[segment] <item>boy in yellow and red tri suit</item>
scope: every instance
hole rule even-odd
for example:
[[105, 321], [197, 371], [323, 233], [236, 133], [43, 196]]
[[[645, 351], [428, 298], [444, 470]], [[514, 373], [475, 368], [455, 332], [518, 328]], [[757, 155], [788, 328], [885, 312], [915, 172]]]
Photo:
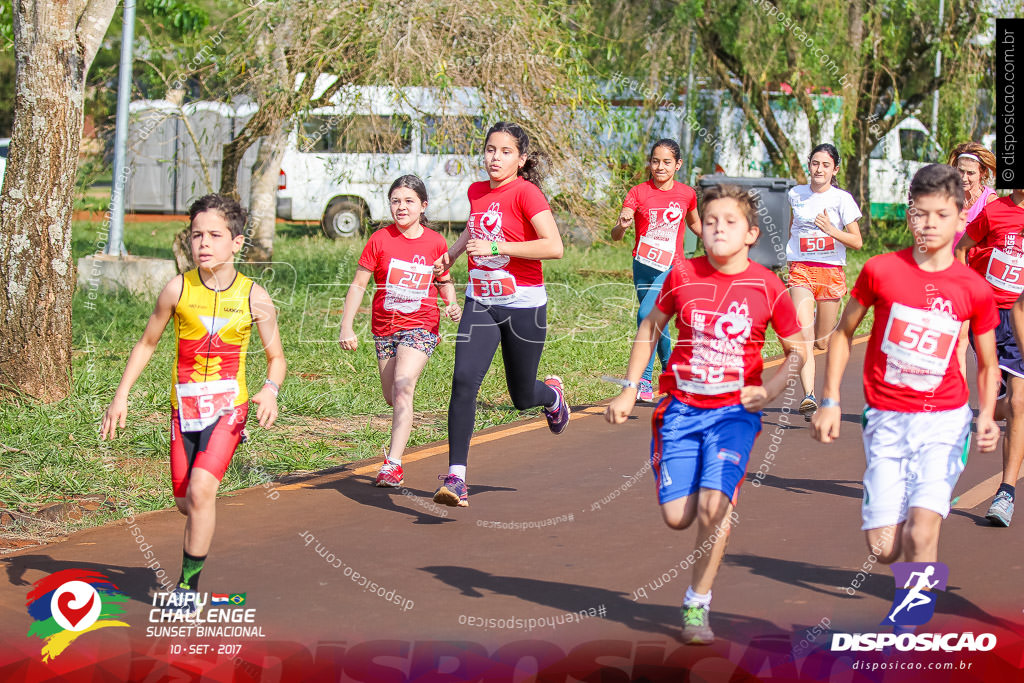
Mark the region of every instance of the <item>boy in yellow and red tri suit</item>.
[[[161, 292], [142, 336], [132, 351], [114, 397], [103, 418], [100, 439], [116, 438], [118, 426], [125, 429], [129, 392], [153, 354], [167, 324], [173, 316], [175, 336], [175, 367], [171, 396], [171, 472], [174, 497], [178, 510], [187, 517], [184, 535], [182, 573], [170, 604], [189, 614], [195, 612], [198, 581], [214, 534], [216, 494], [219, 484], [243, 436], [250, 400], [257, 405], [257, 418], [261, 427], [270, 427], [277, 417], [277, 396], [286, 371], [274, 304], [265, 290], [235, 269], [234, 258], [244, 244], [245, 212], [235, 200], [219, 195], [206, 195], [189, 208], [191, 249], [198, 267], [172, 279]], [[266, 382], [250, 399], [245, 374], [245, 360], [253, 323], [259, 331], [268, 365]]]

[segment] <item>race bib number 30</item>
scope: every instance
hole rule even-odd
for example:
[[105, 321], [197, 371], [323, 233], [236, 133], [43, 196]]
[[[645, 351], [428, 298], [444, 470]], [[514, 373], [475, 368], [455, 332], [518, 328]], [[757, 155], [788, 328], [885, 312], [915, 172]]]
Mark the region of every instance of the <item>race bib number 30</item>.
[[694, 366], [683, 364], [675, 364], [673, 368], [678, 390], [689, 393], [705, 395], [717, 395], [739, 391], [743, 386], [743, 369], [734, 367], [708, 366]]
[[998, 249], [994, 249], [991, 254], [986, 272], [986, 280], [993, 285], [1001, 289], [1018, 294], [1024, 291], [1024, 256], [1012, 256]]
[[516, 281], [513, 275], [503, 270], [486, 271], [473, 268], [469, 273], [472, 296], [483, 303], [501, 305], [513, 302], [516, 298]]
[[233, 411], [235, 399], [239, 396], [240, 388], [236, 379], [228, 379], [205, 382], [175, 384], [178, 406], [178, 415], [181, 432], [193, 432], [200, 431], [216, 422], [219, 417]]
[[833, 237], [825, 235], [810, 237], [799, 237], [799, 248], [802, 255], [809, 256], [819, 256], [832, 255], [836, 252], [835, 241]]
[[945, 372], [956, 344], [961, 327], [961, 323], [942, 313], [918, 309], [896, 303], [892, 307], [881, 346], [881, 350], [889, 357], [933, 374], [941, 374]]
[[[424, 262], [410, 262], [398, 259], [392, 258], [388, 268], [386, 284], [387, 293], [397, 299], [410, 300], [422, 300], [428, 296], [432, 280], [432, 267]], [[422, 257], [416, 257], [417, 261], [422, 260]]]

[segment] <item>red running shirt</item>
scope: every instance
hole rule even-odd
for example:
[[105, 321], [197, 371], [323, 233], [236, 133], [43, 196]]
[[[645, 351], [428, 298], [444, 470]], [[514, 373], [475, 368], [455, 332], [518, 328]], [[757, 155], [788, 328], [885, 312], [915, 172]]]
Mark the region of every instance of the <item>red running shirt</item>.
[[744, 272], [732, 275], [722, 274], [704, 257], [677, 261], [669, 273], [657, 301], [658, 309], [667, 314], [676, 316], [678, 339], [668, 363], [668, 370], [659, 377], [660, 390], [669, 393], [684, 403], [699, 408], [715, 408], [739, 404], [742, 386], [760, 386], [763, 364], [761, 353], [768, 323], [781, 338], [798, 334], [800, 329], [794, 305], [783, 284], [775, 274], [761, 265], [751, 262]]
[[[519, 242], [536, 240], [538, 237], [531, 223], [533, 217], [550, 208], [548, 201], [537, 186], [520, 176], [505, 185], [492, 189], [488, 181], [475, 182], [469, 188], [470, 216], [466, 224], [472, 238], [495, 242]], [[542, 286], [544, 282], [541, 261], [501, 255], [468, 259], [470, 270], [503, 271], [513, 276], [515, 280], [515, 287]]]
[[660, 190], [650, 181], [632, 187], [623, 202], [623, 208], [634, 209], [635, 242], [632, 256], [642, 263], [663, 271], [670, 267], [674, 254], [684, 254], [685, 226], [685, 216], [697, 207], [696, 193], [691, 187], [676, 181], [670, 190]]
[[994, 291], [997, 308], [1009, 309], [1024, 290], [1024, 208], [1018, 207], [1009, 196], [990, 202], [967, 227], [966, 234], [979, 245], [971, 251], [969, 265], [985, 279]]
[[373, 233], [369, 239], [357, 263], [372, 272], [376, 286], [372, 304], [372, 334], [376, 336], [389, 336], [400, 330], [424, 328], [436, 335], [439, 329], [438, 293], [433, 283], [432, 265], [448, 248], [444, 236], [425, 227], [421, 236], [414, 239], [406, 238], [394, 223]]
[[927, 272], [919, 268], [912, 255], [912, 248], [872, 257], [864, 266], [851, 293], [865, 307], [874, 307], [874, 319], [865, 359], [863, 381], [867, 405], [877, 409], [910, 413], [952, 410], [964, 405], [968, 399], [968, 389], [960, 370], [955, 350], [963, 321], [969, 321], [974, 334], [982, 334], [994, 329], [1000, 323], [991, 288], [971, 269], [958, 262], [940, 272]]

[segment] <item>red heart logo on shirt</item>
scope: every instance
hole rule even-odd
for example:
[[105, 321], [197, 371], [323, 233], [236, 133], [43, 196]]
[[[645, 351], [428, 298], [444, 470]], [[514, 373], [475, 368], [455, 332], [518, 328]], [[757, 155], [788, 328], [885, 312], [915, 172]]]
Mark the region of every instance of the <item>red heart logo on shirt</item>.
[[90, 594], [89, 599], [85, 606], [80, 608], [71, 608], [70, 603], [78, 597], [69, 591], [60, 595], [57, 600], [59, 611], [68, 621], [73, 627], [83, 620], [91, 610], [95, 599], [95, 594]]

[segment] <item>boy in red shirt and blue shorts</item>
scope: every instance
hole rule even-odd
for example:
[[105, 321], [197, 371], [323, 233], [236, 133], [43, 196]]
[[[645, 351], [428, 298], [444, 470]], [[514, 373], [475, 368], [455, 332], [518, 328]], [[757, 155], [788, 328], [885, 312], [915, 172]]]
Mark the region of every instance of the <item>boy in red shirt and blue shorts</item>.
[[948, 165], [932, 164], [918, 171], [911, 182], [908, 223], [916, 242], [911, 248], [870, 258], [859, 275], [828, 352], [823, 400], [812, 422], [815, 439], [829, 444], [840, 435], [839, 385], [849, 358], [853, 334], [870, 307], [874, 307], [874, 319], [865, 359], [863, 381], [866, 403], [863, 437], [866, 459], [862, 524], [871, 553], [886, 565], [902, 557], [909, 562], [936, 562], [941, 521], [949, 514], [951, 493], [966, 463], [973, 413], [968, 404], [968, 388], [955, 351], [962, 326], [968, 321], [974, 333], [978, 359], [979, 415], [977, 419], [978, 446], [982, 452], [994, 451], [1000, 432], [993, 418], [999, 376], [995, 337], [999, 319], [991, 289], [978, 274], [955, 260], [949, 247], [964, 215], [964, 195], [958, 173]]
[[[673, 529], [687, 529], [696, 519], [698, 527], [692, 585], [687, 588], [682, 610], [684, 643], [709, 645], [715, 638], [709, 624], [711, 589], [727, 544], [730, 513], [735, 505], [754, 441], [761, 428], [761, 409], [780, 394], [801, 365], [803, 336], [794, 305], [781, 281], [770, 270], [750, 261], [747, 254], [759, 235], [754, 202], [741, 188], [715, 185], [704, 193], [702, 238], [707, 255], [689, 260], [677, 259], [667, 277], [654, 309], [642, 322], [632, 348], [623, 392], [609, 403], [605, 419], [614, 424], [624, 423], [634, 407], [638, 383], [664, 327], [675, 315], [679, 338], [660, 381], [660, 389], [668, 395], [657, 404], [654, 415], [651, 459], [664, 521]], [[786, 362], [763, 386], [761, 350], [769, 322], [773, 326], [786, 354]]]

